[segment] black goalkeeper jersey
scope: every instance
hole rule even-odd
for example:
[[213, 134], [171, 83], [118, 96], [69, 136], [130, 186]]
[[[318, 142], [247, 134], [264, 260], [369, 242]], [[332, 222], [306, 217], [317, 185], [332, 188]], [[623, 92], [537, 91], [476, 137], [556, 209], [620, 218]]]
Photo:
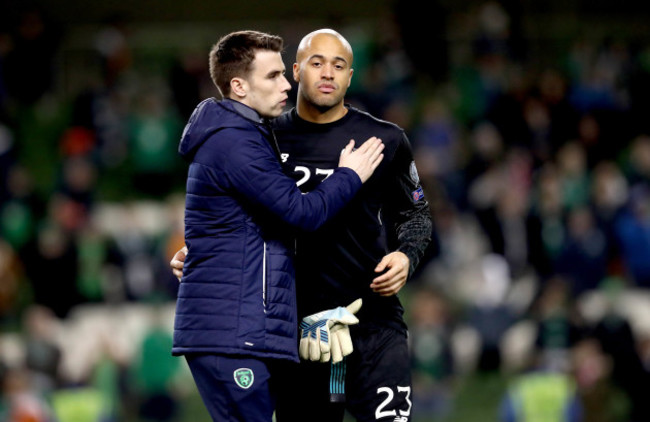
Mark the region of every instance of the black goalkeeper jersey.
[[380, 137], [385, 145], [383, 161], [355, 198], [335, 217], [315, 232], [300, 234], [296, 241], [296, 269], [298, 314], [299, 318], [329, 308], [347, 305], [359, 297], [363, 298], [363, 307], [359, 313], [360, 327], [384, 326], [388, 325], [401, 329], [406, 329], [402, 317], [403, 309], [397, 296], [383, 297], [373, 292], [369, 286], [377, 274], [373, 269], [389, 251], [400, 250], [411, 259], [411, 271], [421, 258], [430, 240], [432, 227], [428, 205], [423, 195], [413, 160], [410, 144], [403, 130], [394, 124], [381, 120], [347, 105], [348, 112], [341, 120], [326, 124], [316, 124], [302, 120], [294, 109], [274, 120], [274, 130], [279, 146], [281, 158], [287, 173], [294, 178], [303, 192], [311, 191], [338, 166], [340, 154], [351, 138], [358, 146], [372, 136]]

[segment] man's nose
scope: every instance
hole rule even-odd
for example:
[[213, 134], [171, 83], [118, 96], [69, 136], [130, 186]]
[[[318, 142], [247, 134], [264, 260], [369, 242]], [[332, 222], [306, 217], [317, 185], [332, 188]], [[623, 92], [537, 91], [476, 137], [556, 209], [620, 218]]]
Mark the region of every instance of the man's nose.
[[286, 77], [283, 76], [282, 79], [283, 79], [282, 88], [282, 92], [287, 92], [291, 90], [291, 85], [286, 78]]
[[331, 65], [327, 64], [322, 67], [321, 77], [325, 79], [332, 79], [334, 75], [333, 68]]

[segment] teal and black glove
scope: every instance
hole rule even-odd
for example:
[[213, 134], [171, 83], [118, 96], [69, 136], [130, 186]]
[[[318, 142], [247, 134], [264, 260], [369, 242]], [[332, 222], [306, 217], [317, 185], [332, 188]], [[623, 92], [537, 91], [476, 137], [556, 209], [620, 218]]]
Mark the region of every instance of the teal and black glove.
[[358, 299], [346, 307], [339, 307], [319, 312], [305, 317], [300, 324], [301, 334], [299, 349], [300, 358], [307, 360], [324, 362], [331, 361], [336, 364], [352, 352], [353, 348], [348, 325], [358, 324], [359, 320], [354, 314], [358, 312], [362, 305], [362, 299]]

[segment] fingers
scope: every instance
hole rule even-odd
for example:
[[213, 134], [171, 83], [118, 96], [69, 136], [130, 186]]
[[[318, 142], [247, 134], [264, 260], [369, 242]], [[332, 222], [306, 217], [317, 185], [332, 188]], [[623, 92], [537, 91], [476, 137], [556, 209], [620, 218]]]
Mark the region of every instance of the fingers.
[[369, 152], [370, 156], [369, 158], [371, 167], [373, 171], [377, 168], [383, 159], [384, 155], [383, 156], [382, 152], [385, 146], [378, 138], [378, 143], [373, 146]]
[[397, 294], [401, 288], [405, 285], [408, 275], [410, 261], [406, 255], [401, 252], [393, 252], [382, 259], [375, 269], [376, 272], [386, 272], [375, 278], [370, 286], [373, 291], [383, 296], [389, 296]]
[[319, 336], [315, 337], [317, 338], [311, 338], [310, 336], [309, 343], [309, 359], [312, 361], [319, 361], [321, 356], [321, 346], [319, 338]]
[[179, 282], [181, 280], [183, 273], [183, 267], [184, 263], [181, 261], [175, 258], [176, 256], [170, 261], [170, 266], [172, 269], [173, 274], [179, 279]]
[[390, 257], [387, 255], [386, 257], [385, 255], [376, 267], [374, 271], [380, 273], [378, 272], [383, 272], [386, 268], [390, 260]]
[[330, 330], [331, 338], [331, 353], [332, 363], [337, 363], [343, 360], [343, 358], [353, 352], [353, 346], [348, 325], [337, 324]]
[[337, 330], [336, 335], [338, 345], [342, 356], [347, 356], [353, 352], [353, 346], [349, 329], [347, 326], [343, 326], [340, 330]]
[[355, 142], [354, 140], [350, 140], [348, 144], [346, 146], [342, 151], [342, 155], [348, 155], [352, 153], [354, 149]]
[[369, 156], [371, 161], [375, 161], [384, 149], [384, 145], [381, 139], [375, 137], [371, 138], [361, 146], [367, 148], [362, 151]]
[[370, 151], [378, 145], [381, 141], [379, 138], [373, 136], [369, 138], [363, 143], [361, 145], [357, 150], [358, 152], [363, 153]]
[[356, 314], [360, 309], [362, 305], [362, 300], [363, 299], [359, 298], [346, 307], [349, 312], [353, 314]]
[[174, 275], [175, 276], [176, 276], [180, 283], [183, 274], [182, 270], [179, 270], [174, 268], [172, 271]]
[[175, 253], [170, 262], [170, 266], [172, 269], [173, 274], [177, 277], [180, 282], [183, 274], [183, 267], [188, 251], [187, 245], [183, 247]]
[[329, 331], [324, 327], [318, 327], [315, 332], [313, 331], [306, 332], [302, 330], [299, 346], [299, 356], [304, 360], [325, 362], [330, 360], [331, 354], [331, 347], [329, 342], [331, 340]]
[[303, 332], [301, 340], [299, 344], [299, 354], [301, 358], [305, 360], [309, 359], [310, 354], [309, 351], [310, 340], [309, 338], [305, 338], [305, 336], [304, 332]]
[[[384, 155], [383, 154], [379, 154], [378, 156], [371, 161], [371, 167], [373, 171], [377, 168], [382, 161], [384, 157]], [[382, 144], [382, 148], [383, 150], [383, 146]]]
[[343, 354], [342, 354], [340, 342], [337, 334], [336, 333], [332, 333], [331, 345], [332, 345], [331, 353], [332, 363], [337, 363], [343, 360]]
[[[410, 260], [404, 253], [400, 251], [396, 251], [389, 254], [383, 257], [382, 259], [377, 265], [374, 272], [383, 272], [386, 268], [403, 270], [404, 269], [409, 270]], [[376, 280], [382, 277], [380, 275]]]
[[376, 157], [385, 148], [381, 139], [373, 136], [367, 140], [358, 148], [357, 148], [355, 152], [366, 155], [371, 158]]

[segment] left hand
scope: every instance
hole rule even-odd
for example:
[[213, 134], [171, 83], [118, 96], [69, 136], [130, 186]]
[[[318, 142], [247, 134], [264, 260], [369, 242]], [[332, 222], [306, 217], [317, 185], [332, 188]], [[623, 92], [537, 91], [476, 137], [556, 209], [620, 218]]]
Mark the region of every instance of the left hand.
[[384, 256], [380, 262], [375, 268], [375, 272], [380, 273], [388, 269], [385, 273], [375, 278], [370, 286], [371, 289], [382, 296], [391, 296], [397, 294], [406, 283], [409, 274], [410, 260], [403, 252], [396, 251]]
[[300, 325], [301, 330], [299, 348], [299, 355], [304, 360], [326, 362], [332, 360], [332, 363], [337, 363], [354, 350], [348, 326], [356, 324], [360, 321], [355, 315], [362, 306], [362, 299], [358, 299], [346, 307], [339, 307], [323, 311], [304, 317]]

